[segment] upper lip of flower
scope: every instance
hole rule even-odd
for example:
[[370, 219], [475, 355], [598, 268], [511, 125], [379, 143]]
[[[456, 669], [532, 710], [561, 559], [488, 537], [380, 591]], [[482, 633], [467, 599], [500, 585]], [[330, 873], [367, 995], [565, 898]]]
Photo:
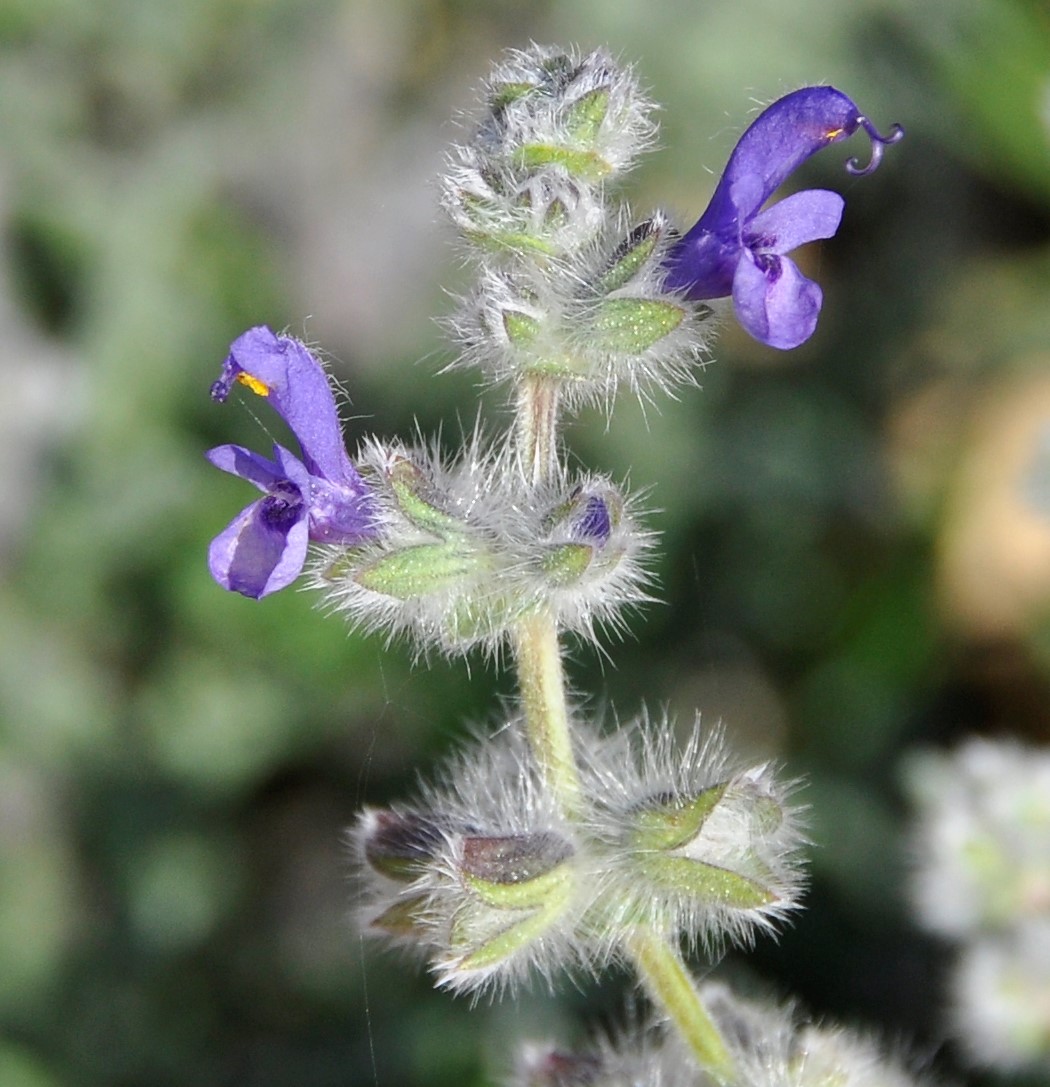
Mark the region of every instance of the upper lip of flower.
[[235, 444], [211, 449], [206, 456], [217, 467], [247, 480], [264, 492], [264, 497], [249, 505], [211, 543], [208, 562], [213, 575], [224, 587], [257, 598], [288, 585], [303, 569], [308, 541], [359, 542], [375, 533], [371, 496], [346, 452], [331, 386], [321, 365], [302, 343], [261, 326], [248, 330], [232, 344], [220, 378], [212, 385], [212, 398], [222, 403], [237, 382], [266, 398], [295, 434], [302, 451], [302, 460], [275, 443], [273, 461]]
[[233, 341], [220, 378], [212, 385], [211, 396], [220, 403], [225, 400], [234, 383], [239, 382], [267, 398], [293, 431], [302, 449], [304, 463], [311, 474], [334, 481], [350, 478], [359, 486], [360, 480], [346, 452], [332, 390], [323, 367], [302, 343], [290, 337], [276, 335], [266, 326], [256, 326]]
[[708, 206], [696, 224], [677, 242], [669, 257], [665, 288], [696, 300], [732, 295], [739, 320], [756, 339], [782, 349], [796, 346], [812, 335], [822, 302], [821, 288], [805, 277], [785, 254], [802, 244], [834, 235], [845, 203], [839, 195], [825, 190], [810, 190], [792, 195], [763, 211], [763, 205], [786, 178], [814, 153], [863, 129], [872, 140], [872, 156], [866, 167], [850, 159], [846, 168], [853, 174], [868, 174], [877, 167], [884, 147], [904, 136], [899, 125], [883, 137], [847, 96], [830, 86], [805, 87], [774, 102], [747, 129], [735, 147]]

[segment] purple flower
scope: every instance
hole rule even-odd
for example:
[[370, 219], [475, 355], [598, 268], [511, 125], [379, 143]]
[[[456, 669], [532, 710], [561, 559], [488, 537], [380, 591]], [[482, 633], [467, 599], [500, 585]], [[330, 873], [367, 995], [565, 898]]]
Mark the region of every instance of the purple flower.
[[208, 559], [211, 574], [222, 587], [256, 599], [288, 586], [303, 569], [309, 541], [353, 544], [374, 535], [371, 501], [364, 483], [346, 453], [331, 386], [321, 365], [300, 342], [260, 326], [245, 332], [232, 344], [221, 375], [211, 388], [212, 399], [223, 402], [237, 381], [266, 399], [291, 428], [301, 446], [302, 460], [275, 443], [272, 460], [234, 444], [217, 447], [205, 454], [213, 464], [254, 484], [265, 495], [244, 509], [210, 544]]
[[612, 533], [613, 523], [609, 504], [603, 496], [593, 494], [588, 496], [575, 526], [577, 533], [582, 540], [602, 545], [607, 543]]
[[669, 258], [665, 287], [696, 301], [731, 295], [738, 320], [753, 337], [771, 346], [784, 349], [796, 347], [812, 335], [822, 303], [820, 287], [804, 276], [786, 254], [804, 243], [835, 235], [845, 203], [840, 195], [823, 189], [799, 192], [762, 211], [764, 203], [796, 168], [823, 147], [847, 138], [862, 127], [872, 140], [872, 158], [865, 168], [850, 159], [846, 168], [853, 174], [868, 174], [878, 166], [884, 146], [900, 140], [904, 131], [898, 126], [882, 137], [849, 98], [831, 86], [802, 88], [776, 101], [757, 118], [737, 143], [706, 211], [696, 224], [677, 242]]

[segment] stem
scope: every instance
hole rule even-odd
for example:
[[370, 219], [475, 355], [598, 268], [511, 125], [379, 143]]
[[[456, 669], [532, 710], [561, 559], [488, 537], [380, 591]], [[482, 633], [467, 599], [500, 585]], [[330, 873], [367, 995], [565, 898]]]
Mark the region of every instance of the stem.
[[[568, 815], [579, 809], [580, 783], [572, 747], [561, 653], [556, 622], [547, 610], [539, 610], [517, 621], [514, 632], [519, 686], [523, 705], [527, 738], [548, 783], [554, 791], [563, 812]], [[524, 480], [535, 489], [540, 487], [554, 476], [557, 470], [557, 428], [559, 408], [559, 386], [557, 381], [540, 375], [532, 374], [524, 377], [519, 387], [517, 407], [517, 431], [519, 464]]]
[[649, 929], [639, 927], [633, 930], [627, 943], [639, 976], [651, 999], [666, 1012], [704, 1069], [722, 1083], [731, 1083], [736, 1077], [732, 1058], [719, 1030], [706, 1011], [692, 977], [687, 970], [676, 947]]
[[[549, 611], [542, 608], [516, 622], [513, 633], [519, 684], [528, 743], [566, 818], [578, 817], [582, 803], [579, 771], [574, 757], [557, 623]], [[631, 930], [626, 942], [641, 980], [654, 1003], [666, 1012], [704, 1069], [721, 1084], [730, 1084], [735, 1078], [733, 1059], [718, 1029], [706, 1011], [693, 980], [674, 945], [647, 928], [638, 927]], [[557, 437], [560, 386], [558, 379], [532, 372], [520, 379], [516, 408], [516, 437], [519, 469], [526, 484], [536, 492], [555, 477], [559, 467]]]
[[556, 625], [547, 612], [538, 612], [519, 620], [514, 631], [519, 685], [523, 705], [527, 738], [549, 784], [559, 799], [562, 811], [569, 815], [578, 808], [580, 792], [578, 772], [572, 748], [561, 656]]
[[519, 388], [517, 415], [520, 467], [525, 479], [535, 485], [545, 482], [553, 476], [557, 463], [557, 423], [559, 411], [559, 382], [540, 375], [529, 375], [523, 379]]

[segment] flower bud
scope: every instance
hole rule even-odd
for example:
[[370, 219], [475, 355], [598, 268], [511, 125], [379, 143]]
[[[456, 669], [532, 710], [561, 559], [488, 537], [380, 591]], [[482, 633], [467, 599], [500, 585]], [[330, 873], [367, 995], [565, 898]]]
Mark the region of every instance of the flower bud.
[[558, 835], [548, 832], [490, 837], [467, 837], [463, 839], [460, 866], [461, 874], [484, 901], [499, 908], [527, 908], [542, 904], [547, 892], [547, 885], [557, 881], [559, 866], [573, 854], [572, 846]]
[[545, 526], [551, 537], [567, 536], [571, 541], [592, 546], [601, 547], [607, 544], [613, 531], [623, 521], [624, 503], [622, 496], [610, 486], [587, 486], [579, 485], [573, 489], [566, 499], [551, 510], [545, 520]]
[[487, 252], [510, 254], [531, 254], [540, 258], [563, 257], [592, 241], [603, 221], [603, 209], [595, 192], [557, 167], [538, 171], [519, 177], [500, 169], [484, 169], [466, 149], [461, 149], [462, 164], [452, 168], [443, 180], [444, 190], [442, 203], [453, 222], [466, 237]]
[[440, 964], [440, 982], [454, 988], [471, 984], [472, 975], [489, 972], [527, 951], [529, 945], [540, 939], [561, 919], [573, 896], [575, 884], [572, 845], [551, 831], [526, 834], [488, 837], [474, 836], [464, 838], [455, 870], [466, 893], [457, 907], [450, 931], [448, 953]]
[[585, 56], [535, 46], [528, 50], [510, 53], [489, 82], [486, 92], [487, 112], [480, 122], [474, 145], [478, 152], [511, 164], [516, 169], [526, 171], [557, 167], [590, 184], [629, 167], [639, 152], [651, 141], [655, 128], [651, 116], [653, 105], [641, 92], [631, 71], [614, 63], [609, 55], [600, 49]]
[[384, 534], [383, 547], [361, 552], [350, 576], [364, 589], [396, 600], [407, 601], [448, 591], [456, 592], [487, 567], [488, 556], [466, 523], [446, 511], [432, 476], [410, 457], [394, 453], [385, 468], [386, 482], [397, 510], [405, 518], [406, 527], [424, 533], [399, 531], [392, 523]]
[[704, 822], [725, 794], [728, 783], [724, 782], [702, 790], [693, 797], [683, 800], [671, 798], [664, 803], [653, 802], [652, 806], [643, 807], [635, 816], [629, 842], [631, 848], [643, 851], [664, 851], [677, 849], [686, 845], [700, 833]]
[[674, 743], [672, 725], [653, 728], [646, 721], [603, 745], [591, 771], [597, 777], [593, 788], [628, 801], [596, 808], [594, 834], [602, 842], [608, 861], [601, 912], [612, 917], [631, 917], [671, 938], [682, 937], [718, 946], [727, 939], [746, 940], [756, 928], [767, 928], [797, 906], [802, 882], [799, 869], [802, 838], [787, 798], [789, 790], [776, 781], [767, 765], [737, 771], [724, 752], [720, 732], [703, 738], [698, 727], [682, 750]]
[[781, 818], [772, 819], [770, 809], [777, 805], [747, 775], [708, 788], [691, 797], [678, 797], [649, 804], [634, 816], [627, 844], [642, 875], [653, 884], [721, 909], [750, 910], [773, 906], [780, 898], [780, 882], [764, 856], [769, 825]]
[[427, 946], [432, 939], [429, 922], [427, 892], [423, 888], [428, 872], [436, 862], [452, 833], [451, 821], [421, 810], [366, 809], [360, 817], [355, 835], [357, 852], [362, 864], [362, 874], [368, 875], [369, 901], [364, 911], [363, 922], [367, 931], [417, 946]]
[[[636, 390], [651, 386], [671, 387], [695, 376], [695, 366], [706, 350], [713, 311], [709, 305], [669, 295], [664, 289], [669, 231], [665, 217], [659, 214], [623, 237], [618, 230], [597, 233], [581, 222], [559, 234], [569, 248], [564, 252], [554, 243], [548, 251], [561, 257], [560, 261], [485, 262], [474, 292], [465, 298], [447, 327], [463, 348], [456, 367], [480, 366], [490, 380], [520, 382], [534, 377], [556, 382], [563, 400], [572, 407], [583, 402], [608, 402], [621, 382]], [[547, 230], [543, 224], [533, 224], [528, 231]], [[511, 232], [527, 229], [519, 222]]]
[[393, 939], [417, 945], [425, 945], [429, 943], [431, 935], [427, 911], [429, 897], [425, 894], [414, 894], [397, 898], [393, 903], [368, 920], [368, 927]]
[[380, 527], [377, 538], [362, 547], [330, 550], [314, 584], [325, 591], [330, 606], [347, 614], [361, 627], [411, 635], [421, 648], [460, 652], [480, 642], [496, 647], [520, 606], [513, 598], [513, 583], [505, 574], [506, 566], [521, 562], [493, 527], [510, 501], [499, 489], [506, 475], [498, 470], [494, 454], [474, 447], [456, 464], [448, 467], [427, 451], [406, 452], [400, 445], [388, 446], [375, 440], [361, 452], [363, 468], [375, 491]]
[[699, 987], [701, 1000], [730, 1050], [736, 1071], [735, 1082], [746, 1084], [767, 1083], [789, 1084], [799, 1087], [917, 1087], [917, 1082], [893, 1052], [885, 1053], [874, 1038], [825, 1023], [815, 1024], [800, 1016], [798, 1008], [742, 998], [722, 983], [706, 982]]
[[625, 554], [624, 540], [609, 543], [623, 519], [624, 503], [621, 495], [610, 487], [578, 487], [548, 515], [545, 521], [549, 543], [541, 561], [543, 571], [550, 587], [564, 588], [578, 583], [589, 571], [601, 573], [613, 571]]
[[644, 591], [646, 576], [640, 561], [650, 538], [629, 513], [623, 494], [605, 479], [594, 478], [581, 481], [556, 500], [540, 521], [523, 575], [532, 582], [531, 596], [545, 604], [566, 629], [589, 635], [597, 623], [617, 622], [625, 605], [637, 605], [648, 599]]
[[445, 840], [448, 829], [432, 816], [416, 812], [400, 812], [389, 810], [366, 809], [362, 816], [361, 842], [365, 860], [379, 874], [399, 882], [410, 883], [418, 877], [426, 864], [432, 860]]

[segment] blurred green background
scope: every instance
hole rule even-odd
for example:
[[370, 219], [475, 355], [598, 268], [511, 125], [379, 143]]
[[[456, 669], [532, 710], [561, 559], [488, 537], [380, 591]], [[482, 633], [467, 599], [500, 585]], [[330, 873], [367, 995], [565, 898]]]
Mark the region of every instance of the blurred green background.
[[810, 908], [777, 944], [765, 939], [740, 968], [823, 1014], [883, 1030], [952, 1074], [938, 1014], [946, 952], [917, 933], [907, 913], [901, 761], [908, 750], [978, 732], [1050, 742], [1050, 515], [1025, 499], [1050, 423], [1050, 14], [1041, 0], [353, 0], [0, 0], [0, 1063], [2, 1087], [470, 1085], [494, 1082], [516, 1037], [577, 1036], [591, 1018], [615, 1018], [624, 980], [474, 1008], [433, 991], [415, 966], [363, 943], [353, 929], [345, 830], [362, 804], [395, 799], [474, 723], [491, 721], [508, 682], [479, 660], [412, 669], [407, 653], [349, 635], [294, 591], [257, 603], [219, 591], [205, 571], [206, 542], [249, 500], [244, 484], [209, 468], [202, 450], [228, 440], [264, 448], [267, 434], [248, 410], [214, 407], [206, 395], [232, 337], [261, 321], [323, 343], [353, 399], [348, 437], [471, 427], [477, 408], [472, 376], [432, 377], [449, 356], [435, 321], [464, 277], [431, 182], [475, 86], [501, 49], [534, 41], [608, 47], [636, 65], [662, 109], [661, 147], [629, 180], [634, 207], [667, 206], [691, 223], [753, 106], [807, 81], [838, 84], [883, 128], [899, 120], [909, 132], [872, 179], [849, 178], [840, 147], [810, 161], [795, 182], [842, 190], [848, 209], [838, 237], [807, 254], [826, 295], [820, 328], [805, 348], [784, 356], [727, 330], [699, 389], [645, 412], [625, 401], [611, 423], [586, 415], [569, 432], [577, 456], [651, 491], [661, 597], [603, 663], [590, 650], [573, 654], [576, 685], [627, 718], [642, 704], [725, 722], [744, 749], [774, 753], [807, 781], [814, 849]]

